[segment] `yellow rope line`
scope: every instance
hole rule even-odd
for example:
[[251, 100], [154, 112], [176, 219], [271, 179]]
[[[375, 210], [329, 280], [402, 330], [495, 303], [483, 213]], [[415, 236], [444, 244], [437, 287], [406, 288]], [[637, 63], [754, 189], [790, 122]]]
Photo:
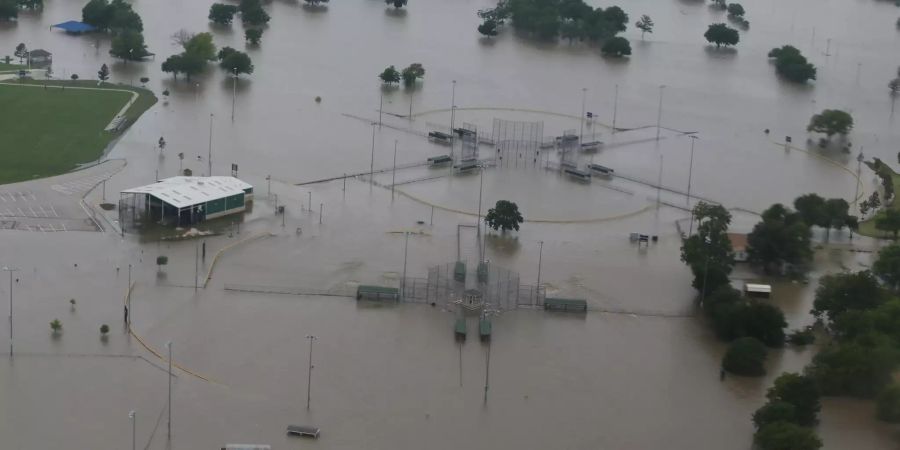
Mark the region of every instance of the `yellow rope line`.
[[270, 237], [275, 235], [269, 232], [263, 232], [238, 241], [228, 245], [219, 250], [214, 257], [206, 275], [202, 288], [206, 288], [209, 280], [211, 279], [211, 275], [216, 263], [218, 259], [225, 251], [230, 249], [238, 245], [257, 239], [265, 237]]
[[808, 155], [819, 159], [829, 163], [847, 172], [856, 179], [857, 185], [859, 189], [859, 194], [851, 203], [856, 204], [864, 195], [864, 189], [859, 175], [845, 165], [826, 156], [801, 148], [786, 144], [781, 144], [774, 141], [770, 141], [776, 146], [780, 148], [786, 148], [802, 152]]

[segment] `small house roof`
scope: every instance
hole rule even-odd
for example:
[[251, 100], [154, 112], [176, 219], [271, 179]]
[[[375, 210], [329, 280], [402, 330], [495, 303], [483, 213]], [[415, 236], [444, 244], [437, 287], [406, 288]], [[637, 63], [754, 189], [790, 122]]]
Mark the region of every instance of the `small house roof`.
[[747, 241], [747, 234], [739, 233], [727, 233], [727, 236], [731, 244], [733, 250], [738, 251], [745, 251], [747, 248], [748, 239]]
[[49, 51], [42, 49], [41, 49], [30, 50], [29, 55], [32, 57], [47, 57], [52, 55]]
[[53, 25], [52, 28], [58, 28], [71, 33], [77, 33], [93, 31], [96, 29], [94, 26], [78, 21], [72, 20]]
[[247, 190], [253, 186], [232, 176], [197, 177], [177, 176], [161, 180], [156, 183], [122, 191], [122, 193], [133, 194], [149, 194], [177, 208], [182, 208], [204, 203], [243, 193]]

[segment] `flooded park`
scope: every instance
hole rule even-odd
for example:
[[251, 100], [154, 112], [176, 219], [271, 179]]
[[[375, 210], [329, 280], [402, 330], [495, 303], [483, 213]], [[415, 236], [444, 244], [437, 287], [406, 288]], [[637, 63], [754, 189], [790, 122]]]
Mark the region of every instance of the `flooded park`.
[[[859, 153], [894, 163], [900, 131], [886, 84], [897, 73], [900, 9], [889, 1], [761, 0], [748, 6], [751, 23], [736, 47], [716, 49], [702, 38], [708, 24], [725, 21], [725, 13], [695, 0], [637, 0], [621, 5], [632, 22], [647, 13], [657, 24], [645, 37], [629, 22], [632, 56], [622, 59], [602, 57], [595, 44], [538, 41], [507, 28], [491, 39], [478, 34], [478, 10], [496, 6], [493, 1], [412, 0], [401, 10], [375, 0], [334, 1], [318, 7], [282, 0], [263, 4], [271, 18], [260, 46], [246, 46], [241, 23], [216, 27], [206, 19], [211, 2], [168, 0], [135, 3], [152, 60], [125, 63], [110, 56], [108, 36], [64, 34], [50, 25], [81, 18], [82, 0], [47, 0], [42, 12], [21, 12], [16, 22], [0, 22], [0, 57], [20, 43], [52, 51], [54, 77], [90, 80], [107, 63], [114, 83], [148, 87], [159, 99], [105, 152], [100, 165], [50, 178], [0, 185], [0, 259], [0, 289], [0, 298], [10, 297], [13, 318], [0, 328], [0, 449], [122, 449], [133, 443], [144, 449], [217, 449], [234, 442], [266, 444], [275, 449], [752, 449], [752, 419], [774, 378], [785, 371], [801, 371], [816, 353], [815, 346], [771, 350], [763, 378], [719, 377], [727, 343], [719, 341], [698, 308], [690, 270], [680, 259], [682, 227], [699, 199], [720, 204], [732, 212], [734, 230], [748, 234], [767, 206], [811, 192], [854, 202], [880, 186], [873, 172], [857, 163]], [[196, 225], [202, 236], [182, 240], [174, 228], [128, 229], [124, 215], [98, 207], [124, 198], [121, 192], [184, 172], [199, 176], [235, 175], [254, 187], [247, 212]], [[484, 259], [519, 281], [494, 316], [490, 343], [454, 339], [455, 305], [420, 293], [418, 302], [367, 302], [354, 299], [358, 285], [403, 286], [429, 283], [437, 267], [463, 260], [471, 270]], [[883, 242], [839, 231], [825, 243], [818, 232], [809, 284], [772, 278], [773, 302], [783, 310], [790, 330], [808, 326], [817, 280], [825, 274], [868, 267]], [[826, 449], [890, 449], [900, 442], [898, 430], [875, 419], [873, 401], [824, 396], [818, 432]], [[160, 71], [162, 61], [181, 50], [171, 36], [181, 30], [213, 33], [216, 46], [248, 51], [256, 70], [235, 80], [212, 64], [189, 81]], [[466, 150], [427, 139], [428, 132], [452, 133], [453, 126], [475, 128], [486, 143], [473, 145], [483, 169], [465, 173], [426, 164], [428, 158]], [[811, 116], [828, 107], [852, 111], [851, 152], [817, 148], [805, 130]], [[819, 70], [816, 82], [797, 86], [778, 77], [766, 53], [788, 43], [800, 49]], [[486, 232], [476, 224], [498, 200], [515, 201], [525, 219], [517, 233]], [[413, 89], [383, 86], [377, 75], [387, 66], [419, 62], [428, 72]], [[586, 298], [586, 314], [546, 312], [527, 295]], [[597, 152], [561, 152], [545, 144], [568, 132], [604, 144]], [[617, 174], [581, 183], [561, 171], [567, 162], [581, 167], [599, 163]], [[285, 435], [286, 425], [316, 425], [322, 433], [316, 440]], [[733, 277], [749, 281], [763, 277], [751, 269], [738, 269]], [[630, 240], [632, 232], [659, 237], [645, 246]], [[63, 333], [52, 337], [47, 323], [60, 319]], [[99, 325], [109, 324], [109, 337], [100, 339]]]

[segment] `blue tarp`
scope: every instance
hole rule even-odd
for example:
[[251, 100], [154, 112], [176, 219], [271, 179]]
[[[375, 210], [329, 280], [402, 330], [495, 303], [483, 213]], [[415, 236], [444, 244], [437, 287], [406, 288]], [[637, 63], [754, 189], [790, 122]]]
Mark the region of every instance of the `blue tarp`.
[[69, 21], [61, 23], [51, 26], [54, 28], [59, 28], [67, 32], [73, 33], [77, 33], [94, 31], [96, 28], [88, 24], [82, 22], [74, 21]]

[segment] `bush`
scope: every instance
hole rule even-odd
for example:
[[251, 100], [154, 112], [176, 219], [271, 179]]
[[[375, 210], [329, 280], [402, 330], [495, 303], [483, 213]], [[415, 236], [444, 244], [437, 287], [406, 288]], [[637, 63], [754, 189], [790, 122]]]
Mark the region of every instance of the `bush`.
[[745, 337], [753, 337], [770, 347], [781, 347], [785, 341], [784, 330], [786, 323], [783, 313], [776, 307], [770, 304], [754, 301], [739, 301], [741, 302], [721, 303], [717, 306], [713, 315], [714, 327], [720, 338], [730, 340]]
[[161, 255], [156, 258], [156, 264], [159, 266], [167, 265], [168, 261], [168, 257], [163, 255]]
[[811, 429], [802, 427], [791, 423], [783, 422], [776, 422], [765, 426], [758, 430], [754, 435], [754, 444], [761, 450], [816, 450], [822, 447], [822, 442]]
[[60, 321], [58, 319], [54, 319], [54, 320], [50, 322], [50, 326], [54, 334], [58, 334], [62, 329], [62, 325]]
[[866, 398], [873, 397], [891, 382], [893, 371], [900, 359], [900, 355], [893, 342], [885, 336], [876, 333], [850, 342], [833, 344], [823, 349], [816, 355], [807, 371], [815, 380], [825, 395], [848, 395]]
[[801, 346], [810, 345], [815, 342], [815, 335], [812, 328], [808, 328], [800, 330], [794, 330], [788, 337], [788, 342], [794, 345]]
[[722, 367], [727, 371], [734, 374], [748, 376], [761, 376], [765, 374], [765, 369], [764, 365], [767, 355], [767, 351], [765, 345], [757, 339], [752, 337], [745, 337], [736, 340], [731, 344], [724, 357], [722, 363]]
[[877, 397], [877, 416], [879, 420], [891, 423], [900, 423], [900, 384], [895, 382], [884, 389]]
[[769, 424], [779, 422], [786, 422], [793, 423], [796, 419], [796, 408], [790, 403], [782, 401], [770, 401], [756, 411], [753, 415], [753, 422], [758, 430]]
[[794, 406], [796, 422], [800, 425], [811, 426], [817, 422], [817, 416], [820, 409], [820, 395], [815, 382], [811, 377], [795, 373], [784, 373], [774, 380], [773, 386], [766, 392], [767, 399], [771, 402], [781, 401], [789, 403]]
[[108, 325], [106, 324], [102, 324], [100, 327], [100, 334], [104, 336], [109, 333], [110, 329]]
[[619, 57], [631, 55], [632, 51], [629, 41], [625, 38], [619, 36], [608, 39], [601, 48], [601, 52], [603, 55], [610, 56]]

